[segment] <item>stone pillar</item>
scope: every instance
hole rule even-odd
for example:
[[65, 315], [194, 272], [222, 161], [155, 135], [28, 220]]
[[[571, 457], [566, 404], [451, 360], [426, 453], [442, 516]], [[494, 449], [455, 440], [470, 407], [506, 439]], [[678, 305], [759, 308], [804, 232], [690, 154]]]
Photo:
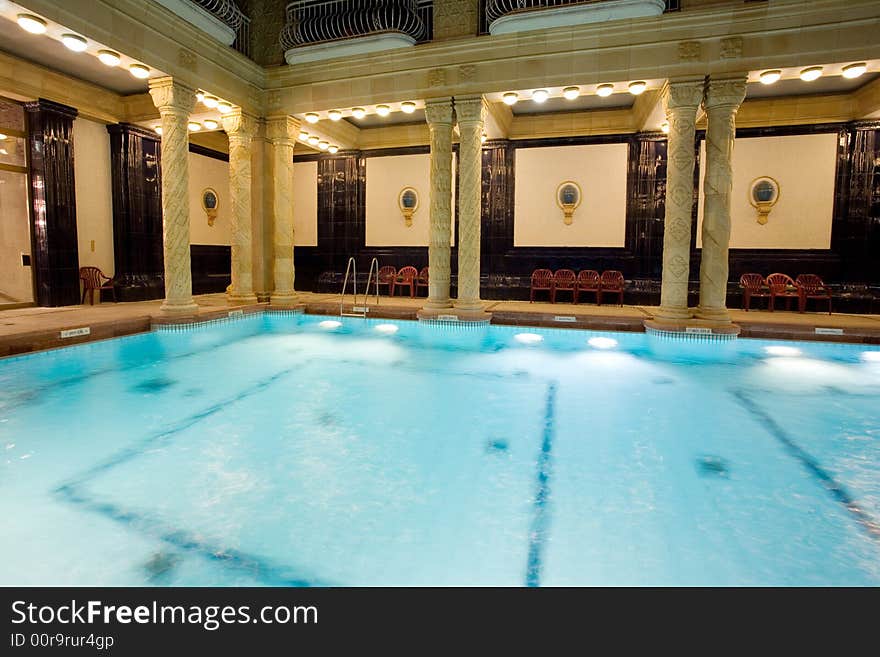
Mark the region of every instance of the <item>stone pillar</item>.
[[251, 143], [256, 127], [256, 120], [242, 113], [239, 107], [222, 116], [222, 123], [229, 140], [229, 170], [231, 213], [231, 286], [228, 293], [228, 300], [232, 303], [256, 303], [257, 300], [253, 290], [252, 178]]
[[695, 162], [695, 123], [697, 109], [702, 99], [704, 82], [700, 81], [670, 82], [663, 91], [663, 102], [669, 127], [668, 140], [667, 180], [663, 252], [663, 263], [660, 307], [656, 314], [658, 320], [679, 320], [691, 318], [691, 314], [688, 308], [688, 284], [690, 261], [692, 212], [693, 204], [693, 177]]
[[458, 293], [455, 308], [467, 311], [480, 311], [483, 307], [480, 301], [480, 254], [482, 145], [481, 139], [485, 117], [485, 107], [481, 96], [455, 97], [455, 111], [460, 133], [459, 170], [459, 232], [458, 255]]
[[274, 228], [274, 290], [271, 295], [271, 304], [276, 305], [290, 305], [296, 302], [296, 294], [294, 288], [294, 241], [292, 189], [293, 183], [293, 151], [300, 128], [300, 122], [291, 115], [272, 116], [267, 119], [267, 134], [271, 147], [271, 189], [267, 190], [272, 196], [272, 212]]
[[704, 105], [707, 114], [706, 159], [704, 186], [704, 208], [702, 228], [702, 249], [700, 273], [700, 300], [696, 315], [700, 319], [729, 324], [730, 320], [726, 305], [729, 265], [728, 256], [731, 225], [730, 212], [730, 195], [732, 187], [731, 160], [735, 137], [735, 115], [745, 96], [746, 90], [746, 77], [733, 79], [719, 80], [710, 79], [706, 85]]
[[188, 121], [195, 104], [195, 94], [192, 89], [174, 81], [169, 77], [149, 79], [149, 90], [155, 105], [160, 112], [162, 129], [161, 158], [163, 227], [165, 287], [165, 300], [160, 309], [169, 313], [190, 313], [198, 311], [198, 306], [193, 302], [190, 254], [190, 231], [188, 157]]
[[430, 232], [429, 255], [429, 295], [425, 305], [425, 309], [443, 309], [451, 307], [450, 296], [450, 250], [452, 223], [451, 192], [452, 162], [452, 98], [428, 100], [425, 110], [430, 132]]

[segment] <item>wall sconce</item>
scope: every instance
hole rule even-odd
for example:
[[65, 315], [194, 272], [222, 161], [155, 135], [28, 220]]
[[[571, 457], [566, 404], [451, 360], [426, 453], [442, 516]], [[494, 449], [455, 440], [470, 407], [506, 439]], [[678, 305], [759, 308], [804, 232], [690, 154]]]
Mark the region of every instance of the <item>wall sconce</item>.
[[757, 223], [764, 225], [768, 222], [769, 214], [772, 208], [778, 201], [780, 190], [778, 182], [771, 177], [763, 176], [752, 181], [749, 188], [749, 201], [758, 211]]
[[399, 207], [404, 217], [405, 223], [407, 227], [412, 227], [412, 219], [419, 206], [419, 196], [417, 190], [411, 187], [405, 187], [400, 192], [398, 198]]
[[556, 196], [557, 204], [563, 211], [565, 225], [571, 225], [573, 221], [573, 213], [581, 203], [582, 197], [582, 193], [578, 184], [573, 181], [564, 181], [557, 186]]

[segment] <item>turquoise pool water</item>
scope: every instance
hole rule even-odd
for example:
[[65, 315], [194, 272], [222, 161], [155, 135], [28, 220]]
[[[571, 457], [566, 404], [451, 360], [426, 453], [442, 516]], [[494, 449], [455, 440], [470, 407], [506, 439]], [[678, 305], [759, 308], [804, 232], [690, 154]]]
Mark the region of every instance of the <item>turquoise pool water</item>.
[[880, 348], [850, 345], [744, 340], [727, 343], [673, 342], [645, 335], [500, 327], [454, 329], [399, 322], [266, 314], [180, 332], [158, 332], [0, 361], [0, 585], [879, 585], [880, 576]]

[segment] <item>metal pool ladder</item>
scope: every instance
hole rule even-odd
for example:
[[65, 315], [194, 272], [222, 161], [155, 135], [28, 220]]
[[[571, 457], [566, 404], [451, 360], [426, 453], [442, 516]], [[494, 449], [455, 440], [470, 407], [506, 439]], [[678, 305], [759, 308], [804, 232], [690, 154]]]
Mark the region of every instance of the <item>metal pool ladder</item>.
[[[379, 302], [378, 260], [375, 256], [371, 262], [365, 289], [364, 294], [364, 301], [362, 306], [358, 306], [357, 281], [357, 271], [355, 257], [350, 257], [347, 264], [340, 301], [340, 305], [339, 316], [366, 317], [369, 310], [368, 304], [370, 284], [373, 279], [375, 270], [375, 302], [377, 306]], [[348, 313], [344, 312], [344, 306], [348, 280], [350, 275], [352, 280], [353, 296], [352, 312]]]

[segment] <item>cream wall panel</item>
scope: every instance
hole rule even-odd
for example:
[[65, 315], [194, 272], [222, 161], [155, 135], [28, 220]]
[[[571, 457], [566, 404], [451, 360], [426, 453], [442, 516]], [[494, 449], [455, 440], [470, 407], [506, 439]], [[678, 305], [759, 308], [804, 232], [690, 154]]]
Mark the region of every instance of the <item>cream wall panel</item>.
[[[373, 157], [366, 159], [366, 246], [428, 246], [430, 233], [429, 221], [430, 207], [430, 154], [416, 154], [399, 156]], [[403, 187], [414, 187], [419, 194], [419, 206], [413, 217], [412, 226], [407, 227], [398, 205], [398, 196]], [[455, 158], [453, 158], [452, 206], [454, 210], [455, 186]]]
[[[823, 134], [749, 138], [739, 138], [735, 143], [732, 162], [733, 182], [731, 201], [731, 248], [770, 249], [829, 249], [830, 245], [833, 212], [837, 139], [836, 133]], [[780, 184], [780, 198], [771, 211], [768, 222], [762, 225], [757, 222], [757, 210], [749, 203], [748, 192], [751, 182], [759, 176], [770, 176]], [[701, 248], [701, 231], [704, 196], [704, 170], [701, 165], [697, 241], [697, 246]], [[705, 141], [701, 145], [701, 163], [705, 162]]]
[[97, 266], [109, 277], [114, 274], [112, 195], [110, 157], [110, 140], [105, 125], [82, 118], [77, 118], [73, 125], [74, 153], [74, 168], [79, 266]]
[[317, 162], [302, 162], [293, 164], [293, 210], [294, 246], [317, 246], [318, 242], [317, 221]]
[[[516, 149], [515, 169], [514, 246], [621, 247], [625, 246], [626, 208], [626, 189], [628, 144], [597, 144], [593, 145]], [[572, 225], [564, 225], [563, 212], [556, 203], [556, 191], [559, 184], [567, 180], [575, 181], [581, 188], [583, 196], [581, 204], [575, 212]]]
[[[191, 244], [212, 245], [230, 245], [231, 202], [229, 187], [229, 162], [189, 152], [189, 203]], [[219, 199], [218, 214], [213, 226], [209, 226], [206, 212], [203, 210], [201, 200], [203, 190], [209, 187], [213, 188], [217, 193]]]
[[22, 266], [21, 254], [31, 254], [30, 222], [28, 208], [27, 176], [23, 173], [4, 171], [0, 171], [0, 227], [0, 304], [33, 301], [32, 267]]

